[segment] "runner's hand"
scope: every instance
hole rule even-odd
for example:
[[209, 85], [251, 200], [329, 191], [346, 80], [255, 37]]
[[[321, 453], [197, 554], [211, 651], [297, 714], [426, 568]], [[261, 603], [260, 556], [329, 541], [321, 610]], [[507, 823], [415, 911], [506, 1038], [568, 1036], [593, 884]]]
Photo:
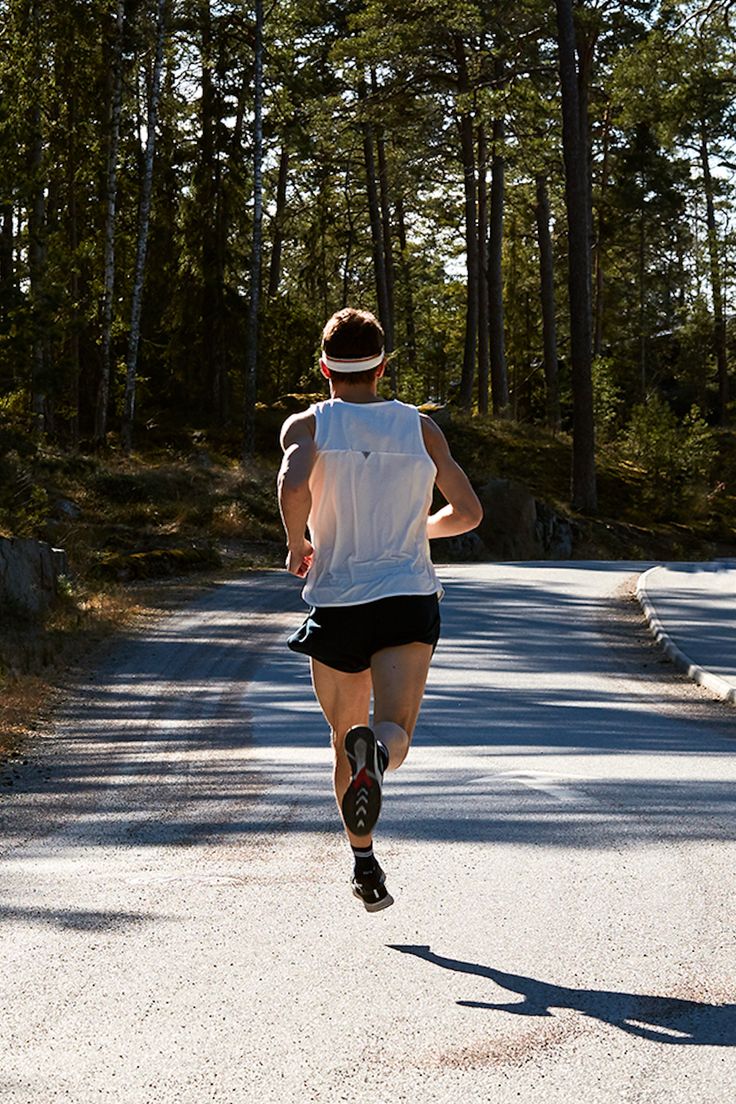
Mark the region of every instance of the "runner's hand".
[[312, 564], [314, 552], [314, 549], [311, 543], [305, 539], [300, 547], [290, 548], [288, 552], [285, 567], [291, 573], [302, 578], [306, 576]]

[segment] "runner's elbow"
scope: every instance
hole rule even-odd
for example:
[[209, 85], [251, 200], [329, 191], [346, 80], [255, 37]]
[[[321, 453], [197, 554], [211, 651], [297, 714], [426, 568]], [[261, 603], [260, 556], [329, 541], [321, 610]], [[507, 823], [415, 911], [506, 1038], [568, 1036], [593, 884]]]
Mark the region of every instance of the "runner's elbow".
[[467, 525], [467, 530], [469, 531], [476, 528], [480, 524], [483, 519], [484, 513], [483, 508], [479, 500], [475, 497], [474, 501], [468, 502], [460, 512], [462, 519]]

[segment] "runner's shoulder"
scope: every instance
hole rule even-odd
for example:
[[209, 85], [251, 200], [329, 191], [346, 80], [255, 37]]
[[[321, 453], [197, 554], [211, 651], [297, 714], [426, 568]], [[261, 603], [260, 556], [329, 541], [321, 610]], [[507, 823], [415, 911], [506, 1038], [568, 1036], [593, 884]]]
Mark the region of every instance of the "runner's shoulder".
[[314, 439], [316, 422], [313, 410], [309, 409], [291, 415], [286, 419], [281, 428], [280, 439], [282, 450], [308, 438]]
[[445, 436], [441, 429], [433, 419], [426, 413], [419, 411], [420, 423], [425, 446], [434, 460], [433, 451], [446, 451], [448, 446]]

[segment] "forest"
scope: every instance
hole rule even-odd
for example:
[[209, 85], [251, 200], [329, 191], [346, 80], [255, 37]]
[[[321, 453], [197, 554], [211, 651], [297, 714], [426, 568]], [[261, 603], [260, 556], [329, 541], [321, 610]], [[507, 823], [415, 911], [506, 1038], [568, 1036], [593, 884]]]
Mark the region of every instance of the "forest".
[[228, 441], [243, 459], [257, 452], [257, 412], [320, 389], [316, 368], [320, 330], [330, 313], [346, 304], [372, 308], [382, 320], [390, 359], [389, 392], [407, 402], [454, 407], [476, 422], [507, 423], [572, 438], [571, 504], [593, 515], [597, 509], [596, 465], [602, 450], [614, 442], [630, 460], [716, 481], [719, 432], [733, 424], [736, 120], [733, 2], [517, 0], [346, 0], [0, 0], [0, 447], [17, 453], [21, 438], [64, 452], [143, 449], [147, 441], [186, 432]]

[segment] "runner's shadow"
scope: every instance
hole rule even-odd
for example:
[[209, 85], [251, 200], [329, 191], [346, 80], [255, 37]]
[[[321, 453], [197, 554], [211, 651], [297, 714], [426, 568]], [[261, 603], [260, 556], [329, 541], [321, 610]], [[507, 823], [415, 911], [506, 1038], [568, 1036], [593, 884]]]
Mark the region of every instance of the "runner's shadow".
[[720, 1046], [736, 1046], [736, 1004], [715, 1005], [691, 1000], [598, 990], [575, 989], [550, 984], [485, 966], [444, 957], [432, 952], [429, 946], [411, 945], [387, 945], [392, 949], [421, 958], [430, 963], [456, 972], [478, 975], [523, 998], [519, 1002], [499, 1003], [460, 1000], [456, 1004], [466, 1007], [498, 1010], [518, 1015], [548, 1017], [553, 1015], [552, 1008], [572, 1009], [637, 1037], [660, 1043]]

